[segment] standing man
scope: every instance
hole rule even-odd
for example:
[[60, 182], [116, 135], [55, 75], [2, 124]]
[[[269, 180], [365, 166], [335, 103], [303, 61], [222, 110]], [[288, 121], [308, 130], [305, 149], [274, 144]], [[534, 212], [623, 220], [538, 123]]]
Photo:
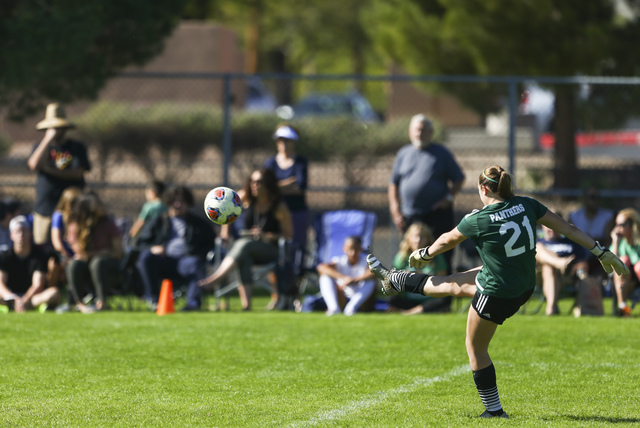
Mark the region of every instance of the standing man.
[[0, 302], [4, 305], [13, 303], [16, 312], [24, 312], [28, 309], [57, 302], [60, 296], [59, 290], [53, 286], [46, 289], [47, 257], [43, 250], [31, 244], [31, 230], [26, 217], [20, 215], [11, 219], [9, 228], [13, 245], [7, 250], [0, 253]]
[[[388, 194], [391, 217], [399, 232], [403, 234], [411, 223], [419, 221], [428, 225], [436, 238], [442, 234], [452, 229], [454, 225], [453, 201], [455, 195], [459, 192], [465, 177], [460, 167], [450, 151], [443, 146], [432, 142], [433, 132], [433, 124], [425, 115], [419, 114], [412, 117], [409, 127], [409, 137], [412, 144], [402, 147], [397, 153], [388, 189]], [[448, 269], [451, 273], [451, 252], [447, 252]]]
[[65, 138], [67, 130], [76, 126], [66, 118], [64, 108], [55, 102], [47, 106], [45, 119], [38, 123], [36, 129], [41, 130], [46, 130], [43, 139], [36, 144], [28, 160], [28, 166], [30, 170], [37, 171], [36, 196], [33, 217], [33, 235], [34, 243], [40, 245], [50, 241], [51, 218], [62, 192], [68, 187], [75, 186], [81, 188], [85, 187], [84, 173], [91, 169], [86, 148], [83, 143]]

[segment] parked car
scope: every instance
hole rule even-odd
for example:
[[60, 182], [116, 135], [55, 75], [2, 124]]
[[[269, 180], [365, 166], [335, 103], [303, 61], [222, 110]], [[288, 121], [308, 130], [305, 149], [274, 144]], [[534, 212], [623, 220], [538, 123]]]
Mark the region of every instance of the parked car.
[[246, 80], [246, 93], [244, 106], [245, 110], [255, 112], [272, 112], [276, 110], [277, 104], [276, 98], [259, 77], [251, 77]]
[[374, 111], [368, 100], [356, 91], [344, 93], [325, 92], [321, 93], [312, 93], [299, 101], [292, 106], [281, 106], [276, 110], [279, 117], [286, 120], [311, 116], [328, 117], [347, 116], [359, 121], [368, 122], [377, 122], [381, 121], [380, 115]]

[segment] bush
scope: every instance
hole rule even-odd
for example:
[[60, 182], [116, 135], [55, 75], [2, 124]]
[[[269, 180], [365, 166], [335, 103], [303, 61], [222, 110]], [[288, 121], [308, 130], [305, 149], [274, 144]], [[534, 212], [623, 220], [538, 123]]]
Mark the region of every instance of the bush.
[[[186, 159], [196, 157], [207, 147], [213, 145], [222, 151], [223, 137], [223, 113], [221, 107], [207, 104], [177, 104], [173, 102], [139, 105], [110, 102], [100, 102], [95, 104], [80, 117], [75, 119], [81, 137], [99, 150], [103, 160], [110, 152], [126, 152], [143, 161], [147, 159], [152, 148], [156, 149], [167, 159], [171, 155]], [[385, 123], [363, 123], [344, 118], [308, 118], [292, 122], [300, 131], [301, 137], [298, 152], [318, 162], [336, 159], [347, 161], [356, 157], [374, 157], [393, 154], [403, 145], [408, 144], [407, 129], [410, 118], [401, 118]], [[232, 115], [232, 151], [234, 155], [261, 149], [274, 150], [272, 135], [281, 120], [274, 115], [238, 112], [234, 111]], [[444, 135], [442, 126], [436, 122], [436, 138]]]

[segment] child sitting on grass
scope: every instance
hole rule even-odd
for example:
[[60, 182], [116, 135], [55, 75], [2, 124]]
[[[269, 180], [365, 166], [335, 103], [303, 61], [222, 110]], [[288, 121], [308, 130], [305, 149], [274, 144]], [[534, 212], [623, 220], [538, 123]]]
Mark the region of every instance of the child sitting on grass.
[[375, 281], [374, 276], [369, 270], [366, 262], [366, 258], [362, 250], [362, 241], [360, 237], [352, 236], [345, 239], [343, 249], [344, 255], [335, 257], [328, 263], [322, 263], [318, 265], [317, 270], [320, 275], [319, 282], [321, 294], [327, 306], [327, 316], [343, 313], [348, 316], [355, 314], [368, 299], [373, 296], [375, 288]]

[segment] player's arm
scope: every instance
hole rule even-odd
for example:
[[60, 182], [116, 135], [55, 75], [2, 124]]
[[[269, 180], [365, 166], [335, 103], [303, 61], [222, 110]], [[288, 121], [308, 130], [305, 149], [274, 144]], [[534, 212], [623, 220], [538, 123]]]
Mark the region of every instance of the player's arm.
[[596, 241], [584, 232], [562, 218], [550, 210], [547, 210], [544, 216], [542, 216], [537, 222], [548, 227], [565, 236], [577, 243], [589, 249], [593, 248], [596, 245]]
[[432, 245], [415, 251], [409, 256], [409, 263], [412, 268], [422, 268], [428, 264], [436, 255], [441, 254], [453, 248], [468, 238], [460, 232], [456, 227], [450, 231], [440, 235]]
[[433, 244], [430, 247], [429, 245], [427, 254], [431, 257], [435, 257], [436, 255], [441, 254], [453, 248], [468, 238], [464, 235], [455, 227], [454, 229], [439, 236]]

